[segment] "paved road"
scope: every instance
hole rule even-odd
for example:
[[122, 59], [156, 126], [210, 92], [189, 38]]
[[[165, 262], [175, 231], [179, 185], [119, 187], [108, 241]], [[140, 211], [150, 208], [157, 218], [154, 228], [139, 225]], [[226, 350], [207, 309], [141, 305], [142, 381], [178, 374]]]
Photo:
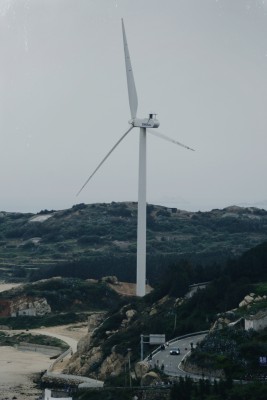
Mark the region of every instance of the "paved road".
[[[152, 366], [158, 366], [160, 369], [164, 364], [164, 371], [167, 375], [174, 376], [187, 376], [191, 375], [182, 371], [180, 364], [182, 360], [187, 356], [190, 352], [192, 342], [194, 347], [198, 341], [199, 343], [207, 334], [200, 334], [202, 335], [193, 336], [181, 339], [171, 343], [165, 350], [161, 350], [152, 357]], [[170, 355], [170, 349], [179, 347], [180, 351], [180, 355]]]

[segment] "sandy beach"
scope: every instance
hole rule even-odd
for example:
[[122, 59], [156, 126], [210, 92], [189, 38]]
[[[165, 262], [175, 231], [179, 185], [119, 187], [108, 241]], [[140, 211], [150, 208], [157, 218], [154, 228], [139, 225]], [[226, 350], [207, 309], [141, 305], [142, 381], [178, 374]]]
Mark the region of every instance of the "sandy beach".
[[[4, 346], [0, 348], [0, 400], [6, 399], [10, 400], [15, 397], [19, 400], [36, 400], [42, 393], [33, 382], [34, 376], [47, 369], [52, 363], [48, 355], [32, 351], [20, 351], [12, 347]], [[74, 353], [77, 348], [77, 343], [79, 339], [87, 333], [87, 323], [81, 324], [79, 324], [60, 326], [31, 330], [28, 332], [31, 333], [42, 334], [56, 337], [66, 342], [72, 349]], [[8, 331], [9, 334], [15, 334], [22, 331], [11, 330], [13, 331]], [[56, 373], [60, 373], [61, 369], [57, 367]], [[64, 368], [65, 362], [58, 365]]]
[[[48, 355], [32, 351], [19, 351], [13, 347], [3, 346], [0, 349], [0, 400], [6, 399], [10, 400], [15, 397], [19, 400], [36, 400], [42, 393], [33, 382], [34, 376], [47, 369], [52, 363]], [[77, 348], [77, 343], [80, 338], [86, 334], [88, 329], [86, 323], [80, 323], [61, 326], [40, 328], [41, 329], [30, 330], [29, 333], [43, 334], [56, 337], [66, 342], [72, 349], [74, 353]], [[15, 284], [10, 284], [0, 283], [0, 292], [19, 285]], [[13, 331], [5, 331], [12, 335], [23, 331]], [[57, 368], [56, 372], [61, 373], [60, 369]], [[63, 367], [65, 363], [60, 364]]]
[[48, 368], [52, 364], [49, 356], [39, 353], [31, 351], [19, 351], [12, 347], [0, 347], [0, 399], [11, 399], [15, 396], [19, 400], [35, 400], [42, 392], [36, 388], [33, 379], [34, 375]]

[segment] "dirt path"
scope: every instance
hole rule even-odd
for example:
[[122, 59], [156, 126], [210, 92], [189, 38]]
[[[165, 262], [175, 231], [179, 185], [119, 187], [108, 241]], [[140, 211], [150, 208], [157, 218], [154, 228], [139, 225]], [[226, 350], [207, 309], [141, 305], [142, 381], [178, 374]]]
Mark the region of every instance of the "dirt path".
[[0, 283], [0, 292], [6, 291], [11, 289], [15, 287], [21, 286], [21, 284], [17, 283]]
[[[119, 282], [115, 284], [111, 284], [111, 282], [109, 285], [113, 290], [122, 295], [127, 296], [136, 296], [136, 284], [132, 283], [124, 282]], [[152, 287], [150, 285], [146, 285], [146, 293], [150, 293], [152, 291]]]
[[72, 349], [73, 353], [77, 351], [77, 344], [80, 338], [86, 335], [87, 331], [88, 331], [87, 324], [79, 324], [77, 325], [69, 325], [52, 327], [46, 328], [48, 327], [30, 330], [29, 333], [43, 334], [44, 335], [54, 337], [59, 339], [67, 343]]

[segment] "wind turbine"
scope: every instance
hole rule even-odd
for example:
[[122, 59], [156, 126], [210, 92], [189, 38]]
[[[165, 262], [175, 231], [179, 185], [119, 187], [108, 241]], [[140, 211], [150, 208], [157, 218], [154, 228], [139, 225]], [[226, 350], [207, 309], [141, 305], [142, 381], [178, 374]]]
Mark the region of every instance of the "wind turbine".
[[138, 191], [138, 209], [137, 232], [137, 265], [136, 288], [136, 295], [141, 297], [146, 294], [145, 288], [146, 280], [146, 135], [147, 131], [159, 137], [183, 147], [189, 150], [195, 151], [187, 146], [179, 142], [149, 128], [158, 128], [160, 124], [156, 118], [156, 114], [149, 114], [148, 118], [141, 119], [137, 118], [138, 101], [134, 78], [127, 41], [126, 36], [123, 19], [122, 20], [122, 29], [124, 49], [126, 70], [128, 93], [131, 116], [129, 123], [131, 126], [115, 144], [88, 178], [77, 194], [77, 197], [83, 189], [119, 144], [128, 134], [133, 128], [140, 128], [139, 157], [139, 168]]

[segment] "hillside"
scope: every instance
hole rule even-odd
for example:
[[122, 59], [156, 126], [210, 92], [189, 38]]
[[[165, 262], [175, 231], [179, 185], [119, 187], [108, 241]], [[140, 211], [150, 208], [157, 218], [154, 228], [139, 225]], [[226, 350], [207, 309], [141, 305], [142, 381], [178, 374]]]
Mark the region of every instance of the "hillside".
[[[5, 301], [24, 296], [39, 298], [44, 297], [51, 308], [51, 313], [38, 319], [38, 317], [22, 317], [1, 319], [1, 323], [15, 327], [26, 328], [40, 324], [51, 325], [77, 321], [76, 317], [83, 317], [90, 315], [89, 326], [94, 321], [94, 329], [81, 339], [78, 345], [78, 350], [65, 368], [66, 373], [79, 374], [103, 379], [108, 386], [125, 386], [125, 366], [128, 362], [128, 353], [127, 349], [131, 349], [132, 367], [138, 362], [140, 357], [140, 334], [147, 335], [151, 333], [164, 333], [169, 340], [180, 335], [207, 329], [214, 329], [267, 309], [267, 241], [246, 252], [239, 257], [216, 269], [216, 278], [210, 281], [203, 289], [198, 291], [191, 297], [187, 296], [191, 284], [199, 274], [198, 269], [186, 262], [179, 262], [169, 267], [167, 273], [162, 275], [153, 291], [143, 298], [118, 295], [111, 287], [116, 285], [119, 289], [131, 291], [132, 285], [116, 283], [111, 276], [99, 281], [68, 278], [53, 278], [23, 285], [2, 293], [0, 297]], [[248, 371], [250, 376], [259, 377], [258, 356], [266, 353], [266, 330], [259, 334], [247, 335], [239, 322], [235, 331], [217, 330], [206, 339], [203, 348], [199, 347], [192, 360], [194, 368], [205, 368], [213, 373], [214, 369], [223, 371], [226, 377], [243, 378]], [[242, 355], [242, 365], [235, 363], [238, 354]], [[154, 349], [145, 345], [145, 356]], [[249, 303], [244, 302], [244, 298], [256, 299]], [[137, 378], [134, 382], [135, 386], [140, 383]], [[96, 314], [99, 318], [98, 325], [95, 319]], [[229, 353], [229, 344], [234, 351]], [[214, 345], [219, 346], [220, 355]], [[65, 320], [65, 315], [72, 320]]]
[[[122, 281], [135, 282], [136, 234], [137, 209], [136, 203], [78, 204], [69, 209], [60, 211], [42, 211], [37, 214], [28, 214], [0, 212], [1, 231], [0, 236], [0, 280], [31, 280], [59, 275], [74, 276], [85, 278], [98, 278], [104, 275], [115, 275]], [[148, 278], [152, 283], [163, 268], [180, 259], [189, 259], [194, 263], [206, 263], [221, 262], [229, 257], [235, 257], [267, 239], [267, 211], [253, 208], [229, 207], [221, 210], [217, 209], [207, 212], [190, 212], [158, 206], [147, 205], [147, 252]]]
[[[215, 368], [225, 370], [226, 376], [244, 377], [245, 373], [259, 374], [258, 361], [259, 354], [266, 354], [266, 330], [259, 334], [244, 334], [244, 318], [261, 310], [267, 310], [267, 271], [266, 267], [267, 253], [267, 242], [245, 253], [241, 257], [222, 268], [216, 279], [210, 282], [205, 289], [199, 290], [191, 297], [186, 296], [192, 276], [192, 272], [186, 263], [180, 263], [172, 266], [154, 291], [141, 299], [132, 298], [131, 301], [109, 314], [108, 317], [94, 333], [82, 339], [78, 347], [78, 353], [74, 355], [66, 371], [89, 376], [97, 376], [108, 380], [108, 384], [123, 385], [124, 366], [127, 361], [127, 349], [132, 348], [131, 358], [133, 362], [139, 361], [140, 349], [140, 334], [147, 335], [154, 332], [166, 334], [166, 341], [183, 334], [216, 328], [215, 333], [208, 337], [203, 352], [198, 354], [197, 362], [202, 363], [205, 356], [205, 368], [210, 365], [211, 370]], [[219, 329], [228, 323], [243, 320], [233, 332]], [[217, 352], [217, 347], [212, 346], [215, 341], [220, 344], [220, 357], [215, 355], [207, 355], [207, 348]], [[253, 291], [255, 302], [248, 305], [244, 305], [243, 299]], [[232, 361], [232, 352], [235, 356], [242, 353], [242, 368]], [[146, 355], [153, 350], [147, 346], [144, 350]], [[239, 343], [233, 346], [234, 340]], [[230, 345], [231, 352], [227, 353]], [[113, 379], [110, 375], [112, 370]]]
[[27, 283], [0, 293], [0, 325], [4, 325], [14, 329], [37, 328], [43, 326], [51, 326], [67, 324], [87, 320], [88, 316], [95, 313], [100, 315], [120, 306], [126, 302], [121, 297], [116, 291], [112, 289], [111, 284], [104, 279], [98, 282], [97, 281], [68, 278], [55, 277], [50, 279], [37, 281], [33, 283]]

